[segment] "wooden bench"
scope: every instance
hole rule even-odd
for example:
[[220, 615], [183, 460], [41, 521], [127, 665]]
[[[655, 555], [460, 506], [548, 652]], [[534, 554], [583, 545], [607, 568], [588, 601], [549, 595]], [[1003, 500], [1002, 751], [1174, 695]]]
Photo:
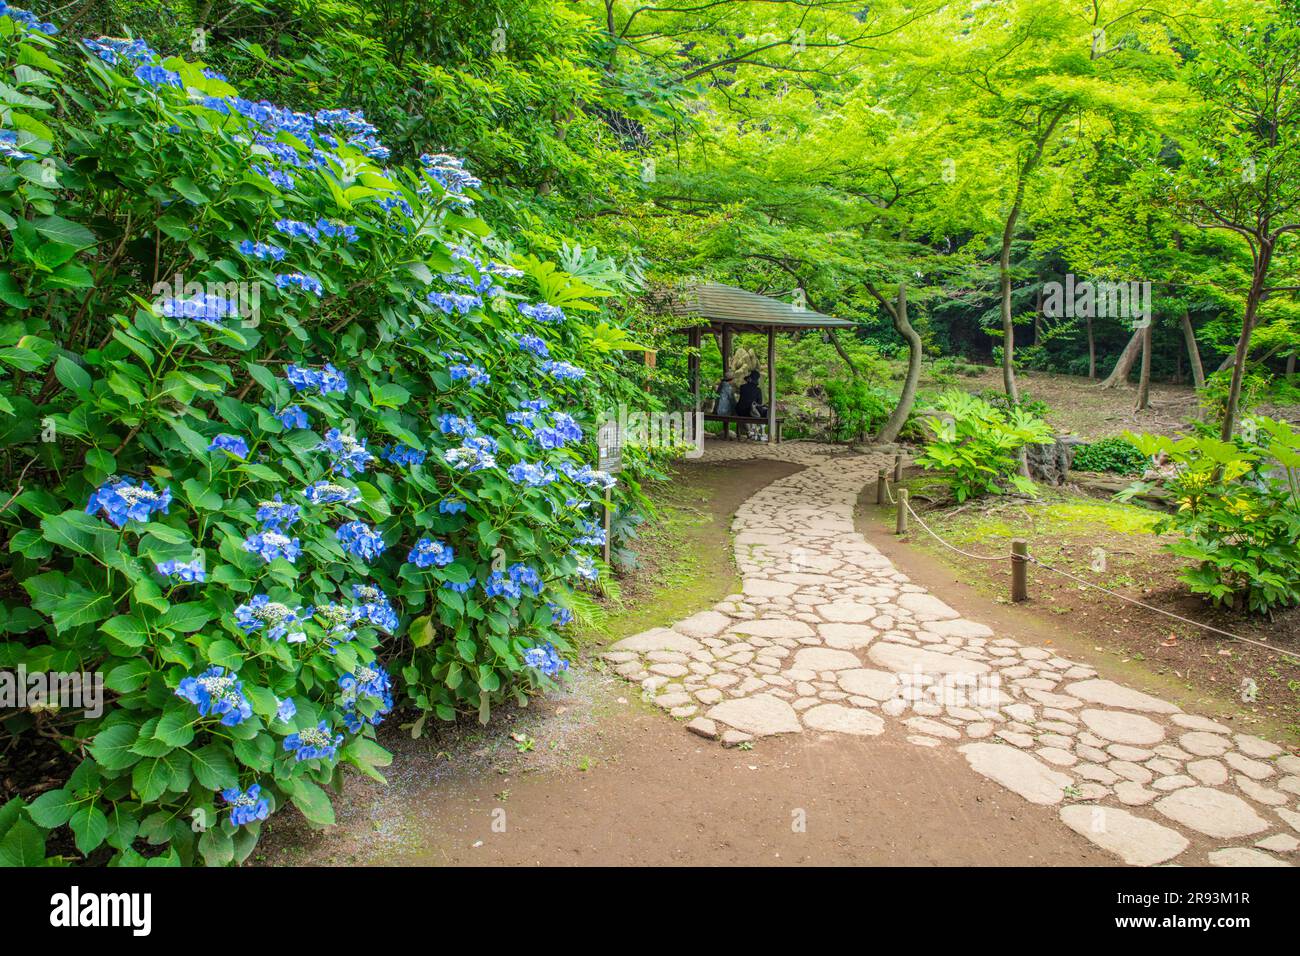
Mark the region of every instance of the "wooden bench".
[[[704, 413], [704, 420], [724, 423], [723, 440], [730, 440], [731, 424], [736, 423], [736, 439], [740, 440], [740, 424], [765, 426], [769, 423], [767, 418], [762, 418], [734, 415], [722, 415], [711, 413]], [[774, 437], [776, 443], [780, 443], [783, 417], [776, 417], [776, 433]]]

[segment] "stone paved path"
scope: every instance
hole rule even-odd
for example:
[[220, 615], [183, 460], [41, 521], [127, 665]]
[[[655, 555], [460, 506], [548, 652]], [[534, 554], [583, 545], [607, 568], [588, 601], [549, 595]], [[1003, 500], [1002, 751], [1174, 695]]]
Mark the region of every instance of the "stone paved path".
[[794, 442], [777, 445], [711, 443], [704, 460], [775, 457], [805, 465], [805, 470], [767, 485], [738, 510], [733, 526], [737, 563], [743, 577], [742, 593], [681, 621], [618, 641], [604, 656], [694, 733], [732, 745], [775, 734], [879, 735], [896, 726], [917, 747], [957, 747], [972, 769], [1035, 804], [1060, 806], [1060, 822], [1129, 864], [1289, 866], [1300, 843], [1300, 759], [1275, 745], [1097, 676], [1094, 670], [966, 619], [904, 575], [853, 527], [856, 496], [893, 457], [880, 454], [848, 455], [833, 446]]

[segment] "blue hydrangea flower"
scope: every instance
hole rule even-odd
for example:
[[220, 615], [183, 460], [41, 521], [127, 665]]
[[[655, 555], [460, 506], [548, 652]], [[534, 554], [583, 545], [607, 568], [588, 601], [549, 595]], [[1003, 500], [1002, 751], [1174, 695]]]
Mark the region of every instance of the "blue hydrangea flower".
[[208, 451], [224, 451], [243, 460], [247, 458], [249, 451], [246, 441], [241, 437], [223, 433], [217, 435], [208, 446]]
[[424, 450], [409, 447], [404, 444], [398, 443], [390, 447], [386, 447], [381, 454], [389, 462], [399, 465], [419, 465], [425, 461], [427, 454]]
[[359, 502], [363, 498], [358, 488], [344, 486], [324, 481], [318, 481], [304, 488], [304, 494], [310, 503], [316, 505], [341, 503], [351, 505]]
[[358, 619], [366, 621], [390, 633], [396, 631], [399, 621], [396, 612], [382, 589], [372, 585], [354, 584], [352, 590], [354, 599], [361, 602], [355, 609]]
[[156, 88], [166, 86], [181, 87], [182, 83], [178, 73], [156, 65], [141, 65], [136, 68], [133, 75], [145, 84]]
[[581, 428], [571, 416], [562, 412], [555, 412], [552, 416], [552, 425], [537, 430], [534, 437], [536, 442], [541, 449], [546, 450], [558, 449], [573, 441], [581, 441], [584, 436]]
[[540, 365], [541, 370], [545, 373], [558, 380], [580, 380], [586, 376], [586, 371], [565, 361], [549, 360]]
[[7, 16], [27, 29], [49, 35], [54, 35], [58, 33], [58, 29], [53, 23], [40, 21], [36, 15], [26, 10], [10, 6], [4, 2], [0, 2], [0, 16]]
[[17, 148], [18, 140], [18, 134], [15, 130], [2, 129], [0, 133], [0, 154], [11, 160], [19, 161], [35, 159], [34, 155], [30, 153]]
[[543, 646], [531, 648], [525, 652], [524, 661], [526, 665], [537, 669], [549, 677], [553, 677], [558, 673], [569, 670], [569, 662], [559, 657], [553, 645], [549, 644]]
[[367, 723], [376, 727], [392, 709], [391, 679], [383, 667], [376, 664], [359, 666], [354, 673], [339, 678], [340, 696], [339, 702], [343, 710], [343, 720], [349, 732], [359, 733]]
[[201, 293], [187, 298], [168, 297], [159, 304], [159, 313], [170, 318], [180, 318], [196, 320], [212, 325], [219, 325], [223, 319], [236, 316], [240, 313], [237, 301], [214, 294]]
[[136, 63], [149, 63], [158, 59], [158, 54], [141, 39], [130, 40], [105, 37], [101, 37], [96, 40], [87, 39], [82, 41], [87, 48], [107, 64], [116, 66], [123, 60]]
[[296, 716], [297, 710], [296, 704], [291, 697], [281, 700], [277, 700], [276, 720], [283, 722], [287, 722]]
[[453, 314], [466, 315], [475, 308], [482, 306], [482, 300], [480, 296], [470, 293], [454, 293], [434, 291], [427, 294], [426, 300], [446, 314]]
[[286, 290], [284, 289], [307, 291], [319, 297], [323, 294], [323, 286], [319, 279], [302, 273], [291, 273], [289, 274], [280, 274], [275, 277], [275, 284], [277, 289]]
[[316, 227], [320, 234], [328, 238], [343, 238], [349, 244], [359, 241], [359, 237], [354, 226], [346, 224], [337, 224], [322, 218], [317, 220]]
[[336, 531], [336, 537], [345, 552], [369, 562], [378, 557], [387, 548], [381, 536], [362, 521], [355, 520], [341, 525]]
[[476, 586], [477, 582], [475, 578], [471, 578], [465, 582], [454, 582], [450, 581], [444, 582], [443, 587], [456, 593], [463, 594], [471, 590]]
[[306, 429], [310, 427], [309, 418], [303, 409], [294, 403], [277, 413], [273, 413], [286, 430], [299, 429]]
[[299, 538], [290, 538], [276, 530], [264, 530], [247, 538], [243, 544], [244, 550], [256, 554], [268, 563], [277, 558], [283, 558], [292, 564], [301, 553]]
[[574, 553], [572, 554], [577, 564], [575, 572], [578, 576], [590, 581], [596, 581], [599, 577], [598, 569], [595, 567], [594, 560], [588, 555]]
[[462, 437], [475, 435], [477, 431], [477, 426], [472, 417], [463, 418], [450, 414], [444, 414], [437, 420], [441, 434], [448, 434]]
[[252, 716], [251, 705], [242, 692], [242, 682], [233, 674], [227, 675], [224, 667], [213, 666], [202, 674], [183, 678], [174, 694], [196, 705], [200, 716], [221, 716], [221, 725], [234, 726]]
[[527, 587], [536, 597], [541, 594], [544, 586], [539, 574], [536, 570], [522, 563], [516, 563], [504, 572], [495, 570], [483, 587], [489, 597], [505, 597], [516, 599], [522, 597], [523, 589]]
[[325, 720], [321, 720], [316, 728], [310, 728], [291, 734], [285, 738], [283, 747], [286, 752], [294, 752], [296, 762], [300, 762], [305, 760], [318, 759], [332, 760], [336, 757], [338, 748], [343, 742], [343, 734], [332, 734]]
[[450, 365], [449, 372], [452, 381], [468, 380], [469, 386], [474, 387], [488, 384], [492, 379], [480, 366], [469, 363]]
[[335, 645], [341, 641], [349, 641], [356, 637], [355, 625], [360, 620], [359, 611], [355, 608], [334, 601], [314, 608], [313, 613], [326, 629], [330, 639], [331, 653], [335, 653]]
[[275, 228], [279, 231], [294, 238], [304, 238], [314, 244], [319, 242], [320, 233], [317, 228], [307, 223], [286, 218], [282, 218], [275, 223]]
[[159, 562], [155, 565], [157, 572], [165, 576], [177, 578], [186, 583], [204, 582], [206, 578], [206, 572], [202, 559], [196, 559], [188, 563], [172, 560]]
[[227, 788], [221, 792], [222, 799], [231, 807], [231, 821], [236, 827], [267, 819], [269, 812], [269, 802], [260, 796], [261, 789], [259, 784], [252, 784], [247, 791], [242, 791], [237, 787]]
[[431, 566], [444, 567], [454, 559], [454, 552], [452, 548], [443, 542], [434, 540], [427, 537], [422, 537], [411, 550], [408, 555], [408, 561], [421, 568], [427, 568]]
[[467, 505], [463, 500], [452, 498], [454, 499], [444, 499], [439, 504], [439, 513], [444, 514], [452, 515], [462, 513], [467, 510]]
[[256, 514], [257, 519], [263, 523], [264, 528], [284, 532], [299, 520], [301, 512], [300, 506], [283, 502], [281, 496], [277, 493], [272, 500], [260, 501]]
[[606, 536], [603, 526], [593, 520], [583, 522], [581, 526], [582, 534], [571, 542], [574, 546], [601, 546], [605, 544]]
[[330, 451], [334, 456], [330, 469], [338, 471], [346, 477], [365, 471], [369, 463], [374, 460], [374, 456], [365, 447], [365, 439], [359, 440], [333, 427], [327, 433], [324, 440], [316, 446], [318, 451]]
[[121, 528], [130, 520], [146, 522], [155, 511], [167, 514], [172, 497], [170, 490], [166, 488], [156, 492], [147, 481], [137, 485], [130, 477], [119, 480], [111, 478], [92, 494], [85, 509], [85, 513], [92, 514], [102, 511], [104, 515], [114, 526]]
[[234, 615], [237, 623], [246, 634], [265, 629], [265, 637], [274, 642], [286, 637], [289, 643], [302, 643], [307, 639], [302, 629], [290, 630], [300, 625], [311, 615], [313, 609], [291, 608], [281, 602], [273, 602], [266, 594], [260, 594], [235, 609]]
[[322, 394], [345, 394], [348, 388], [345, 376], [331, 364], [327, 363], [320, 371], [290, 364], [285, 371], [287, 379], [296, 392], [312, 388], [318, 389]]
[[280, 262], [286, 257], [286, 251], [282, 248], [273, 244], [244, 240], [237, 247], [242, 254], [264, 261]]
[[604, 490], [611, 488], [616, 484], [616, 479], [611, 475], [605, 472], [593, 469], [589, 465], [575, 466], [568, 462], [564, 462], [559, 465], [559, 470], [576, 483], [589, 487], [598, 487]]
[[551, 483], [557, 479], [556, 472], [543, 464], [538, 463], [520, 462], [510, 466], [507, 470], [507, 475], [512, 482], [533, 488], [542, 487]]
[[564, 626], [570, 624], [574, 619], [574, 614], [571, 609], [552, 603], [547, 605], [552, 612], [552, 624], [559, 626]]
[[544, 303], [534, 305], [521, 303], [517, 307], [520, 313], [529, 318], [545, 324], [561, 324], [567, 319], [561, 308]]
[[282, 190], [293, 190], [296, 186], [296, 180], [293, 175], [285, 171], [276, 169], [266, 164], [259, 164], [254, 167], [255, 171], [266, 177], [273, 185]]
[[498, 450], [498, 442], [487, 436], [473, 436], [465, 439], [460, 447], [445, 451], [444, 458], [450, 466], [458, 470], [466, 470], [472, 473], [488, 468], [495, 467], [496, 463], [495, 455]]
[[522, 350], [544, 359], [549, 357], [549, 349], [545, 341], [534, 335], [523, 333], [517, 336], [520, 348]]

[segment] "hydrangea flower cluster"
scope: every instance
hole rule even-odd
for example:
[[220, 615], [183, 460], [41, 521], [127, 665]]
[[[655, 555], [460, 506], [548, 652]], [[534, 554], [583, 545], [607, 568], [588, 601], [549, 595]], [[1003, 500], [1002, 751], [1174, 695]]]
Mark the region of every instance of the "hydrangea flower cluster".
[[397, 443], [390, 447], [386, 445], [381, 451], [381, 457], [393, 464], [400, 465], [422, 465], [427, 456], [427, 452], [422, 449], [413, 448], [401, 443]]
[[443, 499], [439, 504], [439, 514], [453, 515], [463, 513], [467, 510], [467, 504], [462, 500], [453, 498], [451, 499]]
[[598, 487], [603, 490], [611, 489], [616, 483], [616, 479], [608, 473], [594, 469], [589, 465], [576, 466], [568, 462], [561, 462], [558, 467], [568, 478], [578, 484], [588, 487]]
[[470, 387], [477, 387], [488, 384], [491, 380], [490, 376], [478, 365], [466, 362], [459, 362], [449, 367], [449, 374], [452, 381], [468, 380]]
[[228, 788], [221, 792], [222, 799], [231, 807], [231, 823], [237, 827], [264, 820], [269, 816], [269, 804], [266, 798], [260, 796], [261, 786], [253, 783], [245, 792], [236, 787]]
[[341, 525], [336, 531], [336, 536], [345, 553], [358, 557], [368, 563], [378, 557], [387, 548], [381, 536], [362, 521], [356, 520]]
[[83, 40], [84, 45], [106, 63], [115, 66], [124, 61], [131, 63], [150, 63], [158, 58], [158, 54], [149, 47], [143, 40], [138, 39], [130, 40], [105, 37], [101, 37], [97, 40]]
[[128, 520], [147, 522], [155, 512], [167, 513], [172, 497], [170, 489], [165, 488], [156, 492], [147, 481], [137, 485], [131, 477], [118, 480], [110, 478], [92, 494], [85, 509], [85, 513], [92, 514], [102, 511], [107, 519], [117, 528], [122, 528]]
[[603, 527], [597, 522], [593, 520], [583, 522], [580, 529], [582, 533], [571, 542], [576, 546], [604, 546], [606, 539], [606, 534]]
[[336, 428], [332, 428], [327, 433], [324, 440], [317, 446], [317, 450], [330, 452], [335, 456], [331, 465], [331, 470], [336, 470], [347, 478], [354, 474], [364, 472], [374, 457], [365, 447], [365, 439], [359, 440], [352, 436], [342, 432]]
[[290, 364], [286, 370], [286, 377], [292, 387], [297, 391], [315, 388], [325, 395], [334, 394], [346, 394], [348, 387], [346, 377], [331, 364], [327, 363], [321, 370], [315, 370]]
[[559, 626], [564, 626], [572, 623], [575, 617], [574, 613], [571, 609], [552, 603], [547, 606], [552, 612], [552, 624]]
[[323, 295], [323, 287], [321, 282], [314, 277], [298, 272], [286, 274], [280, 274], [275, 277], [275, 285], [277, 289], [283, 290], [288, 289], [292, 291], [300, 290], [310, 292], [319, 297]]
[[498, 570], [493, 572], [490, 578], [484, 585], [485, 593], [490, 597], [505, 597], [517, 599], [522, 597], [523, 589], [527, 588], [536, 596], [540, 596], [544, 586], [537, 571], [523, 563], [516, 563], [504, 572]]
[[156, 65], [140, 65], [134, 71], [133, 75], [142, 82], [152, 87], [170, 86], [179, 88], [183, 85], [178, 73]]
[[215, 436], [208, 447], [208, 451], [223, 451], [241, 459], [246, 459], [249, 453], [247, 442], [241, 437], [229, 434], [223, 433]]
[[[343, 720], [348, 730], [353, 733], [359, 733], [367, 723], [376, 727], [392, 709], [391, 676], [377, 663], [370, 666], [361, 666], [353, 674], [345, 675], [338, 680], [341, 692], [339, 704], [343, 709]], [[375, 709], [368, 715], [358, 713], [358, 705], [363, 703]]]
[[445, 543], [422, 536], [408, 554], [408, 561], [421, 568], [427, 568], [432, 566], [444, 567], [454, 559], [454, 549]]
[[239, 307], [236, 301], [214, 294], [200, 293], [188, 298], [169, 297], [163, 300], [158, 307], [161, 314], [170, 318], [181, 318], [200, 321], [212, 325], [219, 325], [223, 319], [238, 316]]
[[332, 734], [325, 720], [320, 720], [316, 728], [309, 728], [289, 735], [285, 738], [283, 747], [286, 752], [293, 752], [297, 762], [314, 759], [332, 760], [336, 757], [338, 749], [343, 743], [342, 733]]
[[443, 414], [438, 420], [439, 429], [442, 434], [466, 437], [477, 434], [477, 425], [472, 417], [461, 417], [450, 414]]
[[0, 129], [0, 154], [11, 160], [20, 161], [33, 159], [34, 155], [17, 148], [18, 140], [18, 134], [15, 130]]
[[269, 564], [277, 558], [283, 558], [293, 564], [301, 553], [300, 540], [296, 537], [291, 538], [275, 529], [265, 529], [248, 537], [243, 544], [244, 551], [256, 554]]
[[161, 574], [167, 577], [176, 578], [187, 583], [206, 582], [206, 571], [202, 559], [196, 559], [188, 563], [175, 560], [168, 560], [155, 563], [156, 570]]
[[296, 404], [290, 404], [278, 413], [273, 413], [286, 430], [297, 429], [306, 429], [310, 427], [310, 422], [304, 410]]
[[498, 444], [495, 440], [487, 436], [472, 436], [465, 439], [460, 447], [447, 450], [444, 456], [447, 463], [454, 468], [472, 473], [488, 468], [495, 467]]
[[524, 661], [529, 666], [535, 668], [548, 677], [553, 677], [560, 672], [569, 670], [569, 662], [559, 657], [553, 645], [549, 644], [543, 646], [531, 648], [525, 652]]
[[461, 206], [472, 205], [473, 199], [464, 194], [464, 189], [478, 189], [482, 184], [480, 180], [467, 171], [461, 158], [446, 154], [423, 154], [420, 158], [421, 165], [428, 175], [444, 187], [449, 197]]
[[359, 489], [327, 482], [322, 480], [307, 486], [304, 490], [304, 495], [310, 503], [316, 505], [341, 503], [349, 505], [358, 503], [362, 496]]
[[572, 417], [566, 413], [556, 411], [552, 416], [552, 424], [548, 427], [544, 427], [536, 431], [534, 438], [539, 447], [546, 451], [564, 447], [567, 443], [580, 441], [584, 438], [582, 429]]
[[446, 314], [453, 314], [466, 315], [475, 308], [481, 307], [483, 303], [480, 296], [469, 293], [455, 293], [432, 291], [426, 295], [426, 301]]
[[265, 594], [260, 594], [236, 608], [234, 616], [237, 623], [246, 634], [265, 629], [265, 638], [274, 642], [286, 637], [288, 643], [301, 643], [306, 641], [306, 633], [300, 629], [290, 630], [304, 623], [313, 613], [312, 608], [291, 608], [281, 602], [274, 602]]
[[237, 247], [242, 254], [264, 261], [282, 262], [287, 254], [284, 249], [276, 245], [244, 239]]
[[539, 337], [528, 333], [520, 333], [517, 337], [520, 349], [536, 356], [544, 359], [549, 357], [549, 349], [545, 341]]
[[355, 609], [357, 619], [366, 621], [390, 633], [396, 632], [399, 622], [396, 612], [383, 590], [373, 585], [354, 584], [352, 590], [354, 599], [360, 602]]
[[0, 16], [7, 16], [28, 29], [48, 35], [54, 35], [58, 33], [58, 29], [53, 23], [40, 21], [38, 17], [29, 11], [12, 6], [0, 0]]
[[301, 515], [301, 506], [284, 502], [278, 492], [273, 499], [260, 502], [256, 514], [256, 518], [263, 523], [263, 527], [283, 532], [292, 527], [299, 519]]
[[582, 380], [586, 375], [586, 371], [565, 361], [550, 360], [542, 363], [540, 367], [544, 373], [558, 380]]
[[545, 324], [561, 324], [566, 321], [566, 316], [561, 308], [546, 303], [534, 304], [521, 303], [517, 307], [519, 312], [529, 319]]
[[543, 487], [557, 480], [557, 473], [543, 463], [518, 462], [507, 469], [507, 476], [514, 483], [534, 488]]
[[227, 675], [224, 667], [214, 666], [201, 674], [183, 678], [174, 694], [195, 705], [201, 716], [221, 716], [220, 723], [225, 726], [235, 726], [252, 716], [251, 705], [243, 693], [243, 684], [233, 675]]

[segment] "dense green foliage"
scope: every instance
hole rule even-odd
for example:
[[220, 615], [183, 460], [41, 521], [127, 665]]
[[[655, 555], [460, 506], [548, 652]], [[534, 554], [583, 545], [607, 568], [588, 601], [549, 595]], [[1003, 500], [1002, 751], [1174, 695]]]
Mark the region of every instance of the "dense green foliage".
[[1148, 458], [1127, 439], [1119, 437], [1103, 439], [1077, 447], [1074, 452], [1072, 463], [1073, 468], [1080, 471], [1103, 472], [1131, 476], [1140, 476], [1148, 463]]
[[925, 425], [933, 435], [915, 461], [928, 470], [940, 470], [958, 502], [987, 494], [999, 494], [1010, 488], [1025, 494], [1036, 493], [1034, 482], [1018, 473], [1018, 452], [1027, 445], [1051, 441], [1051, 431], [1045, 423], [1020, 407], [1004, 412], [983, 399], [962, 391], [950, 390], [941, 394], [934, 405], [943, 415], [927, 419]]

